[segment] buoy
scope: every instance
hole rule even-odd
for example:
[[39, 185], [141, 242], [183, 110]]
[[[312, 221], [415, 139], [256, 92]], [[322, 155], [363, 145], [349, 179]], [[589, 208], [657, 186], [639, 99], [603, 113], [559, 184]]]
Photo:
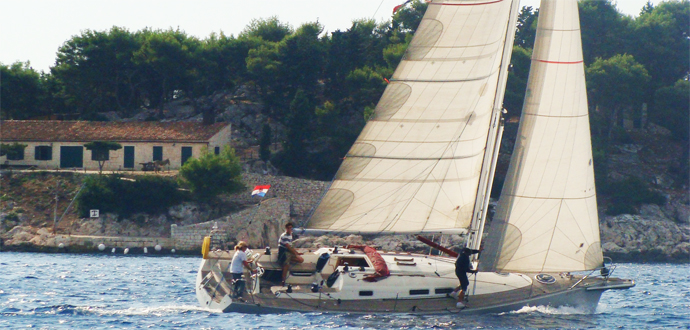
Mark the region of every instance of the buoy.
[[155, 248], [155, 250], [159, 252], [159, 250], [160, 252], [162, 248], [161, 245], [156, 245]]
[[101, 243], [101, 244], [98, 245], [99, 252], [100, 251], [104, 251], [106, 247], [105, 245]]
[[143, 250], [144, 254], [147, 254], [148, 252], [148, 251], [147, 247], [144, 247]]
[[63, 247], [64, 249], [64, 244], [63, 243], [59, 243], [58, 246], [58, 248], [62, 249]]
[[171, 253], [173, 253], [173, 254], [177, 251], [174, 249], [175, 248], [171, 249]]
[[112, 248], [111, 253], [115, 253], [116, 252], [116, 248]]
[[124, 254], [128, 254], [129, 250], [129, 248], [125, 248], [124, 250]]

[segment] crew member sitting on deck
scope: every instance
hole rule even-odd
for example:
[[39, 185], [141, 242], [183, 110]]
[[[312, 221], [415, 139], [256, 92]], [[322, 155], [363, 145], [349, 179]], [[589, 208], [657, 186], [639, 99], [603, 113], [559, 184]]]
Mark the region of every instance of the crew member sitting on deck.
[[251, 268], [249, 261], [247, 259], [246, 252], [248, 245], [245, 241], [241, 241], [234, 247], [235, 253], [229, 268], [232, 275], [233, 285], [233, 291], [232, 298], [241, 298], [244, 292], [245, 282], [242, 278], [243, 272], [243, 267], [245, 267], [253, 273], [256, 271]]
[[291, 263], [301, 263], [305, 260], [301, 257], [300, 258], [301, 253], [300, 253], [292, 247], [292, 240], [293, 224], [289, 222], [285, 225], [286, 231], [280, 236], [279, 240], [278, 261], [280, 265], [282, 265], [283, 272], [282, 273], [282, 285], [285, 285], [285, 280], [286, 280]]

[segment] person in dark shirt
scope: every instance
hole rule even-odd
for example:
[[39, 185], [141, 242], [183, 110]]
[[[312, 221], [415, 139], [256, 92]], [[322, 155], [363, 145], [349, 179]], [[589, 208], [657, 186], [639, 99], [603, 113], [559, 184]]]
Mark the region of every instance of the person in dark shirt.
[[451, 293], [451, 296], [456, 297], [456, 295], [458, 300], [457, 307], [460, 308], [464, 308], [465, 306], [463, 302], [469, 283], [467, 275], [468, 272], [473, 273], [477, 273], [477, 270], [472, 270], [471, 266], [470, 257], [473, 254], [478, 253], [482, 250], [475, 250], [467, 248], [463, 248], [456, 261], [455, 268], [455, 272], [461, 284]]

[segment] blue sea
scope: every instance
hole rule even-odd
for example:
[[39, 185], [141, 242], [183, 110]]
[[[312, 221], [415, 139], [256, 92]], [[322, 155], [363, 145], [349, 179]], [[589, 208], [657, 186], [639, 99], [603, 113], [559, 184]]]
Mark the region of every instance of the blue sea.
[[15, 253], [0, 253], [0, 329], [231, 329], [470, 329], [504, 329], [527, 328], [556, 329], [568, 328], [591, 329], [690, 329], [690, 265], [660, 264], [619, 264], [614, 275], [636, 279], [637, 286], [629, 290], [605, 292], [595, 314], [589, 314], [570, 308], [554, 309], [540, 306], [527, 308], [516, 312], [475, 316], [449, 315], [418, 316], [403, 314], [384, 315], [380, 314], [360, 315], [308, 313], [296, 313], [281, 315], [248, 315], [231, 313], [225, 314], [208, 311], [199, 307], [195, 297], [194, 284], [199, 258], [173, 257]]

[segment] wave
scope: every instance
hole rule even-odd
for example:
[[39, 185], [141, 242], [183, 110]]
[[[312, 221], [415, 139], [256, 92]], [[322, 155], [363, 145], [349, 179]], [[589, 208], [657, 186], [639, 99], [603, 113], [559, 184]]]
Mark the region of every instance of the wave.
[[536, 313], [554, 315], [573, 315], [592, 314], [592, 312], [587, 309], [583, 307], [582, 308], [566, 306], [555, 307], [539, 305], [540, 306], [526, 306], [518, 310], [500, 314], [517, 314]]
[[114, 310], [103, 307], [77, 306], [65, 304], [63, 305], [57, 305], [41, 307], [25, 310], [14, 308], [6, 308], [0, 311], [0, 315], [8, 316], [17, 315], [35, 315], [39, 314], [48, 315], [64, 315], [87, 316], [91, 315], [102, 316], [159, 316], [179, 314], [186, 314], [190, 312], [214, 312], [197, 306], [191, 305], [177, 305], [135, 308], [136, 307], [118, 310]]
[[107, 316], [111, 316], [115, 315], [120, 316], [145, 316], [149, 315], [156, 316], [160, 316], [174, 314], [185, 314], [191, 312], [197, 312], [201, 311], [206, 312], [210, 310], [194, 305], [169, 305], [165, 306], [145, 307], [134, 307], [118, 310], [107, 309], [102, 307], [77, 307], [87, 313]]

